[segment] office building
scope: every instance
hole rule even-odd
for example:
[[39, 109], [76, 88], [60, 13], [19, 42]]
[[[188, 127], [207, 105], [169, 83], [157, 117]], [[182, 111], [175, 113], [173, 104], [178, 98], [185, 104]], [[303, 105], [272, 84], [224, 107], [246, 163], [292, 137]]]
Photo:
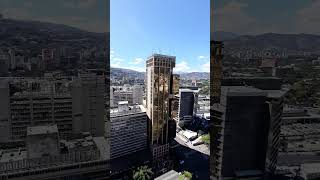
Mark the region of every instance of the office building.
[[196, 112], [195, 103], [196, 105], [197, 100], [196, 96], [197, 96], [194, 90], [186, 89], [180, 89], [179, 92], [179, 115], [178, 113], [179, 119], [185, 118], [183, 117], [188, 116], [193, 116]]
[[110, 117], [110, 121], [111, 129], [110, 127], [111, 139], [111, 157], [112, 159], [134, 153], [138, 151], [144, 150], [148, 149], [148, 118], [145, 109], [142, 105], [128, 106], [128, 101], [119, 102], [118, 108], [111, 109]]
[[215, 104], [213, 108], [211, 116], [214, 124], [212, 131], [214, 132], [211, 142], [211, 149], [213, 149], [211, 155], [214, 163], [211, 167], [211, 179], [218, 179], [233, 178], [235, 174], [239, 177], [254, 176], [261, 179], [264, 174], [272, 174], [275, 170], [279, 145], [280, 125], [283, 106], [283, 96], [285, 92], [280, 90], [263, 90], [252, 87], [242, 86], [223, 86], [221, 93], [220, 104]]
[[40, 158], [50, 156], [58, 156], [60, 153], [60, 147], [58, 130], [57, 125], [49, 125], [45, 126], [31, 126], [27, 128], [27, 136], [26, 140], [27, 158], [29, 159]]
[[131, 86], [127, 84], [126, 84], [122, 86], [112, 86], [110, 91], [111, 95], [110, 102], [111, 100], [112, 106], [110, 107], [114, 107], [121, 101], [128, 101], [129, 106], [130, 105], [141, 104], [143, 103], [143, 94], [144, 96], [143, 86], [141, 85], [135, 85]]
[[82, 132], [89, 132], [94, 136], [104, 136], [105, 111], [104, 96], [104, 79], [99, 76], [92, 75], [88, 77], [74, 77], [73, 79], [63, 78], [56, 79], [52, 77], [36, 78], [4, 78], [0, 80], [0, 87], [2, 99], [1, 104], [2, 111], [0, 115], [0, 128], [4, 130], [0, 139], [1, 141], [18, 140], [25, 140], [28, 126], [34, 126], [56, 124], [59, 130], [59, 134], [61, 138], [68, 138], [74, 134], [78, 134]]
[[168, 121], [170, 117], [170, 105], [169, 101], [171, 96], [172, 84], [172, 77], [173, 69], [175, 66], [175, 57], [171, 56], [156, 54], [151, 55], [146, 62], [146, 104], [147, 114], [151, 122], [150, 130], [151, 134], [150, 136], [151, 142], [153, 146], [154, 152], [153, 150], [154, 157], [160, 157], [168, 152]]
[[105, 132], [104, 133], [105, 125], [105, 105], [104, 100], [105, 88], [105, 79], [104, 75], [97, 75], [93, 73], [84, 73], [79, 75], [79, 77], [73, 80], [71, 93], [72, 95], [72, 101], [73, 117], [74, 115], [73, 122], [74, 126], [73, 131], [75, 133], [86, 132], [90, 132], [94, 136], [103, 136]]
[[173, 81], [172, 85], [173, 83], [172, 89], [172, 93], [173, 95], [177, 95], [179, 93], [180, 81], [180, 75], [178, 74], [173, 74], [172, 78], [173, 80], [171, 81]]
[[212, 97], [210, 97], [212, 104], [217, 103], [219, 103], [220, 97], [222, 73], [222, 60], [224, 55], [223, 54], [223, 42], [219, 41], [210, 41], [210, 87], [210, 93]]
[[148, 58], [147, 62], [146, 85], [146, 97], [147, 95], [146, 102], [147, 114], [149, 118], [152, 122], [152, 133], [151, 140], [152, 144], [167, 144], [167, 122], [169, 118], [168, 111], [169, 113], [169, 100], [171, 85], [172, 85], [171, 80], [172, 73], [175, 66], [175, 56], [170, 56], [155, 54]]
[[178, 121], [178, 117], [179, 103], [179, 95], [180, 79], [180, 75], [176, 74], [173, 74], [172, 77], [172, 95], [174, 95], [170, 98], [169, 102], [170, 110], [171, 119]]
[[6, 142], [10, 140], [10, 113], [9, 108], [8, 106], [10, 102], [9, 85], [8, 80], [4, 79], [0, 79], [0, 105], [1, 109], [0, 114], [0, 142]]
[[2, 105], [3, 113], [8, 114], [7, 119], [9, 128], [7, 132], [8, 139], [13, 140], [25, 140], [27, 133], [27, 127], [40, 125], [57, 124], [61, 137], [65, 138], [72, 134], [73, 123], [72, 122], [73, 117], [72, 114], [72, 100], [70, 92], [68, 90], [70, 83], [64, 80], [54, 81], [50, 79], [15, 78], [10, 80], [6, 79], [1, 80], [5, 88], [3, 89], [6, 93], [7, 97], [4, 97], [4, 102], [9, 102]]
[[[222, 74], [222, 70], [223, 48], [223, 42], [219, 41], [213, 41], [211, 36], [210, 47], [210, 118], [215, 113], [213, 109], [213, 105], [220, 102], [221, 84]], [[210, 154], [211, 154], [210, 159], [210, 177], [215, 177], [216, 171], [214, 168], [218, 165], [218, 161], [219, 157], [214, 156], [220, 151], [217, 147], [218, 146], [213, 145], [213, 137], [217, 137], [220, 136], [221, 129], [220, 124], [221, 126], [221, 121], [216, 121], [212, 120], [214, 121], [210, 121]], [[218, 112], [219, 116], [221, 115]]]

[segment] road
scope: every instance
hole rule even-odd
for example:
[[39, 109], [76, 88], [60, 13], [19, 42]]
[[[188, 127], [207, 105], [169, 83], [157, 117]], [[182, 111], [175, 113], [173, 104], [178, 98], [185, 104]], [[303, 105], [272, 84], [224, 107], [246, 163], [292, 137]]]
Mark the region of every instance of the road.
[[184, 138], [179, 134], [178, 133], [175, 139], [177, 143], [173, 147], [172, 149], [175, 153], [177, 158], [184, 161], [184, 163], [179, 165], [180, 166], [175, 169], [177, 172], [181, 172], [185, 170], [186, 170], [192, 173], [193, 175], [193, 179], [209, 180], [209, 155], [201, 152], [199, 150], [195, 150], [195, 147], [189, 142], [186, 143], [186, 138]]

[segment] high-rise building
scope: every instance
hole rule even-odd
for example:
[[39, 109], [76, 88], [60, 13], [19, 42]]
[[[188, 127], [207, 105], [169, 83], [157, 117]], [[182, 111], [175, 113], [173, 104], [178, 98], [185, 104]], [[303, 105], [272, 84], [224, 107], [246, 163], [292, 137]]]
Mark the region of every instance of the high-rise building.
[[194, 91], [189, 89], [180, 89], [179, 92], [179, 113], [178, 115], [180, 120], [186, 116], [193, 116], [194, 114], [194, 108], [195, 100], [196, 100]]
[[176, 74], [173, 74], [172, 77], [172, 93], [173, 95], [171, 99], [170, 100], [169, 106], [171, 107], [170, 110], [171, 119], [178, 121], [178, 115], [179, 103], [179, 99], [178, 94], [179, 96], [180, 79], [180, 75]]
[[8, 114], [8, 130], [6, 131], [9, 135], [9, 140], [25, 140], [27, 133], [27, 127], [40, 125], [57, 124], [61, 137], [66, 137], [72, 134], [73, 125], [72, 108], [72, 100], [70, 92], [68, 90], [70, 83], [67, 81], [62, 80], [56, 81], [52, 81], [49, 79], [38, 79], [19, 78], [10, 80], [9, 79], [1, 80], [4, 87], [2, 90], [6, 93], [7, 97], [3, 99], [3, 103], [2, 107], [4, 112], [9, 111], [4, 114]]
[[135, 152], [144, 150], [148, 149], [148, 118], [146, 114], [145, 109], [142, 105], [136, 105], [132, 107], [128, 107], [128, 102], [119, 102], [118, 108], [112, 109], [110, 115], [110, 121], [111, 129], [110, 127], [111, 135], [111, 157], [112, 159], [127, 155]]
[[143, 86], [141, 85], [136, 85], [138, 84], [134, 85], [133, 85], [132, 89], [133, 103], [134, 104], [142, 104], [143, 102], [143, 94], [144, 96]]
[[217, 103], [219, 103], [221, 87], [222, 71], [223, 48], [223, 42], [219, 41], [211, 41], [210, 44], [210, 69], [210, 87], [211, 97], [210, 97], [212, 104]]
[[75, 126], [74, 129], [74, 133], [86, 132], [90, 132], [94, 136], [103, 136], [105, 132], [105, 106], [104, 102], [105, 84], [105, 80], [104, 75], [97, 75], [94, 73], [84, 73], [79, 75], [79, 78], [73, 80], [72, 89], [72, 99], [73, 117], [74, 115], [73, 121]]
[[161, 147], [157, 148], [154, 152], [154, 156], [158, 157], [159, 155], [161, 156], [162, 152], [166, 153], [168, 146], [167, 147], [168, 139], [168, 121], [170, 117], [170, 106], [169, 100], [172, 96], [171, 92], [173, 67], [175, 67], [175, 56], [170, 56], [158, 54], [154, 54], [149, 57], [146, 63], [146, 104], [147, 114], [151, 122], [150, 130], [151, 134], [151, 145], [165, 145], [165, 147]]
[[215, 124], [211, 130], [216, 132], [212, 138], [211, 145], [214, 150], [210, 153], [215, 163], [211, 167], [211, 179], [222, 179], [237, 176], [240, 178], [247, 175], [261, 177], [268, 173], [274, 173], [277, 160], [277, 155], [279, 144], [280, 124], [283, 107], [283, 96], [285, 92], [280, 90], [264, 90], [246, 86], [222, 86], [220, 104], [214, 104], [211, 115], [212, 119]]
[[9, 84], [7, 79], [2, 80], [1, 78], [0, 83], [0, 105], [1, 109], [0, 114], [0, 142], [4, 142], [9, 141], [10, 137], [10, 114], [10, 110], [8, 105], [10, 104]]
[[[222, 121], [221, 130], [219, 136], [212, 137], [214, 140], [213, 146], [218, 150], [210, 154], [216, 159], [215, 166], [213, 167], [214, 179], [220, 179], [231, 178], [236, 174], [241, 172], [252, 171], [259, 173], [263, 171], [265, 164], [266, 144], [268, 129], [268, 113], [266, 103], [266, 94], [258, 89], [241, 86], [234, 87], [230, 86], [222, 89], [220, 105], [219, 103], [220, 108], [216, 109], [219, 113], [213, 113], [213, 121]], [[216, 116], [214, 115], [220, 113], [224, 115]]]
[[177, 95], [179, 93], [180, 81], [180, 75], [178, 74], [173, 74], [172, 78], [173, 76], [173, 80], [172, 93], [174, 95]]
[[[210, 108], [210, 115], [211, 117], [214, 113], [213, 109], [213, 105], [220, 102], [221, 84], [222, 73], [223, 43], [220, 41], [215, 41], [211, 40], [210, 43]], [[210, 155], [211, 153], [210, 160], [210, 172], [211, 176], [214, 176], [214, 167], [218, 166], [218, 158], [220, 158], [214, 155], [217, 154], [219, 150], [213, 143], [214, 136], [215, 137], [216, 137], [220, 136], [221, 130], [221, 121], [217, 120], [211, 120], [210, 123]]]
[[39, 126], [44, 125], [57, 124], [61, 138], [67, 138], [74, 134], [78, 134], [82, 132], [89, 132], [94, 136], [104, 136], [105, 115], [104, 92], [104, 80], [102, 76], [92, 74], [89, 76], [83, 76], [76, 77], [72, 80], [68, 79], [41, 78], [37, 79], [33, 78], [4, 78], [0, 80], [1, 102], [2, 111], [0, 115], [0, 128], [4, 130], [2, 131], [0, 141], [17, 140], [24, 140], [27, 135], [27, 127], [32, 126]]
[[7, 75], [8, 71], [10, 67], [10, 54], [6, 51], [2, 51], [4, 50], [0, 49], [0, 75]]

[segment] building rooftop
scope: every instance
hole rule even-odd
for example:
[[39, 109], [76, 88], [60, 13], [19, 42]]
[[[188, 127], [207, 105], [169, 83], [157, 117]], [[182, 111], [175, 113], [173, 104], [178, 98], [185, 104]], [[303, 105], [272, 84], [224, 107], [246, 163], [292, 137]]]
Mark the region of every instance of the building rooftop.
[[281, 78], [270, 76], [266, 77], [258, 76], [251, 76], [253, 77], [249, 76], [251, 77], [224, 77], [223, 80], [236, 79], [251, 79], [249, 80], [257, 79], [261, 80], [266, 79], [281, 80]]
[[288, 91], [287, 89], [283, 89], [279, 90], [262, 90], [268, 94], [268, 97], [273, 98], [279, 98], [284, 96]]
[[[282, 125], [281, 128], [281, 132], [280, 136], [282, 137], [293, 138], [302, 138], [315, 137], [319, 137], [320, 135], [320, 124], [316, 123], [308, 124], [294, 123], [296, 124]], [[315, 143], [310, 143], [312, 144], [315, 145], [317, 144]], [[318, 144], [320, 145], [320, 141]], [[308, 142], [306, 141], [305, 141], [306, 143]], [[311, 141], [311, 138], [310, 139]], [[319, 149], [320, 151], [320, 148]]]
[[146, 110], [143, 105], [136, 105], [134, 106], [127, 106], [129, 107], [128, 110], [120, 110], [119, 112], [119, 108], [116, 108], [110, 109], [110, 115], [111, 119], [113, 117], [123, 116], [131, 114], [140, 113], [145, 113], [146, 111]]
[[199, 92], [199, 90], [197, 89], [190, 89], [186, 88], [182, 88], [178, 90], [180, 91], [178, 92], [190, 92], [194, 93], [195, 92]]
[[265, 96], [268, 94], [262, 90], [249, 86], [221, 86], [221, 93], [230, 96]]
[[236, 171], [235, 174], [237, 177], [251, 177], [262, 176], [263, 174], [264, 173], [260, 170], [243, 170], [241, 171]]
[[27, 156], [27, 151], [19, 149], [11, 149], [9, 150], [0, 150], [0, 163], [2, 162], [6, 162], [13, 161], [22, 160], [26, 158]]
[[173, 170], [172, 170], [154, 179], [157, 180], [178, 180], [179, 178], [179, 173]]
[[50, 134], [54, 133], [58, 133], [58, 130], [57, 125], [47, 125], [43, 126], [37, 126], [27, 127], [27, 136], [32, 135]]
[[118, 104], [121, 105], [127, 105], [128, 103], [128, 101], [119, 101]]
[[275, 67], [276, 65], [277, 60], [275, 59], [263, 59], [261, 62], [260, 68], [261, 67], [262, 68]]
[[303, 172], [307, 174], [316, 173], [320, 173], [320, 163], [308, 163], [304, 164], [301, 164], [301, 168]]
[[177, 57], [174, 56], [166, 55], [155, 53], [152, 54], [152, 55], [147, 58], [149, 59], [153, 57], [161, 57], [174, 58], [174, 59]]

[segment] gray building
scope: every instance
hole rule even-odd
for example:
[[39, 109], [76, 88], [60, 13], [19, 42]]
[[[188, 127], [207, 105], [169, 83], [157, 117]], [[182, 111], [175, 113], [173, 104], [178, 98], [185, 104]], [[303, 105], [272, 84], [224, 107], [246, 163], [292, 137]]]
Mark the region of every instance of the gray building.
[[131, 86], [126, 84], [127, 85], [121, 86], [112, 86], [110, 91], [111, 95], [110, 94], [110, 99], [112, 106], [110, 107], [116, 107], [119, 101], [128, 101], [129, 106], [130, 105], [141, 104], [143, 103], [143, 97], [144, 93], [143, 86], [141, 85], [135, 85]]
[[10, 103], [9, 86], [8, 80], [4, 79], [5, 80], [0, 80], [0, 109], [1, 107], [0, 116], [0, 142], [4, 142], [9, 141], [10, 137], [10, 129], [9, 122], [10, 124], [9, 118], [10, 114], [9, 103]]
[[47, 126], [32, 126], [27, 128], [27, 137], [26, 141], [27, 157], [29, 159], [46, 157], [51, 156], [56, 156], [60, 155], [59, 138], [59, 134], [58, 130], [57, 125], [49, 125]]
[[221, 90], [220, 104], [215, 104], [211, 115], [213, 118], [213, 136], [211, 139], [211, 155], [214, 161], [213, 168], [213, 175], [212, 179], [217, 179], [232, 178], [236, 175], [239, 176], [261, 176], [266, 172], [273, 173], [276, 166], [279, 143], [280, 127], [281, 116], [283, 107], [283, 92], [278, 90], [263, 90], [252, 87], [242, 86], [223, 86]]
[[119, 102], [118, 108], [111, 110], [110, 117], [110, 121], [111, 129], [110, 127], [111, 139], [111, 157], [112, 159], [134, 153], [139, 151], [148, 149], [148, 118], [145, 110], [143, 106], [141, 105], [132, 106], [128, 107], [128, 102]]
[[71, 93], [72, 95], [72, 102], [73, 117], [74, 115], [73, 122], [74, 126], [73, 131], [75, 133], [86, 132], [90, 132], [94, 136], [104, 136], [105, 114], [105, 105], [104, 101], [105, 85], [105, 79], [103, 75], [97, 75], [93, 73], [88, 73], [86, 74], [80, 74], [78, 78], [73, 80]]
[[60, 138], [67, 138], [74, 134], [78, 134], [82, 132], [89, 132], [94, 136], [104, 136], [105, 115], [104, 92], [105, 89], [104, 78], [91, 73], [90, 75], [81, 75], [71, 80], [69, 79], [41, 78], [4, 78], [0, 80], [1, 102], [2, 111], [0, 115], [0, 121], [1, 137], [0, 139], [2, 142], [12, 140], [24, 140], [27, 135], [27, 127], [30, 126], [57, 124], [59, 131]]
[[180, 89], [179, 92], [179, 111], [178, 109], [179, 114], [178, 115], [180, 120], [186, 116], [193, 116], [197, 111], [197, 106], [198, 92], [197, 90], [185, 89]]

